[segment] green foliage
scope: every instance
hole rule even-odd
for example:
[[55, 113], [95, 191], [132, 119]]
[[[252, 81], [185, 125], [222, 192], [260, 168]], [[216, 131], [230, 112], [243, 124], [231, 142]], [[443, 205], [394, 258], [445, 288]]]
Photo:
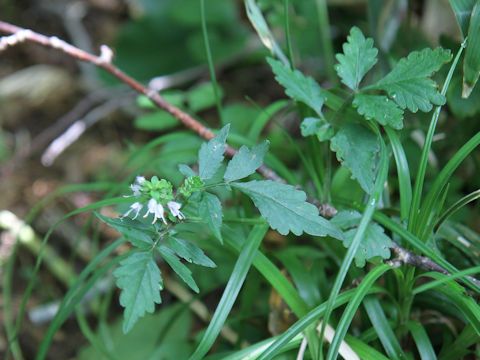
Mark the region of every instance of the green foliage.
[[[380, 257], [382, 259], [389, 259], [391, 254], [389, 249], [393, 244], [390, 238], [384, 233], [384, 229], [377, 224], [372, 223], [367, 226], [365, 233], [364, 240], [360, 245], [355, 255], [355, 262], [357, 266], [361, 267], [365, 266], [367, 260], [371, 260], [376, 257]], [[343, 242], [344, 246], [348, 248], [352, 242], [354, 236], [356, 232], [356, 227], [360, 221], [361, 217], [361, 214], [355, 211], [341, 211], [332, 219], [332, 223], [344, 230], [349, 229], [345, 233], [345, 238]]]
[[322, 117], [322, 109], [325, 99], [325, 95], [323, 90], [313, 78], [304, 76], [299, 70], [292, 70], [287, 66], [278, 61], [271, 58], [267, 58], [267, 61], [270, 65], [275, 75], [275, 79], [286, 89], [285, 91], [288, 96], [297, 101], [303, 102], [313, 109], [317, 114], [318, 116]]
[[306, 195], [303, 191], [295, 190], [293, 186], [277, 183], [269, 180], [263, 181], [254, 181], [242, 183], [234, 182], [230, 184], [232, 187], [237, 188], [252, 199], [264, 218], [268, 221], [271, 227], [282, 234], [286, 234], [291, 231], [296, 235], [301, 235], [303, 231], [311, 235], [322, 236], [331, 236], [340, 239], [344, 238], [342, 234], [334, 225], [318, 215], [318, 209], [313, 205], [306, 201]]
[[163, 283], [160, 271], [155, 261], [151, 250], [144, 250], [142, 251], [132, 251], [129, 256], [120, 262], [120, 265], [113, 273], [116, 278], [116, 284], [122, 291], [120, 298], [120, 304], [125, 308], [124, 315], [123, 330], [125, 334], [132, 329], [139, 317], [143, 317], [146, 312], [152, 313], [154, 310], [154, 303], [161, 304], [160, 292], [163, 288]]
[[263, 159], [268, 150], [269, 144], [268, 140], [256, 146], [254, 146], [250, 151], [246, 146], [242, 146], [239, 151], [232, 159], [228, 164], [227, 168], [224, 175], [224, 180], [227, 182], [238, 180], [246, 177], [256, 171], [256, 169], [262, 165]]
[[480, 74], [480, 2], [477, 1], [471, 13], [468, 36], [463, 69], [464, 71], [464, 76], [462, 96], [463, 98], [469, 97], [479, 78]]
[[375, 179], [376, 157], [379, 151], [380, 147], [377, 137], [372, 132], [360, 125], [352, 124], [345, 124], [331, 140], [331, 148], [337, 155], [337, 159], [343, 163], [352, 173], [352, 178], [356, 179], [367, 194], [372, 192]]
[[223, 214], [222, 209], [221, 203], [217, 196], [207, 192], [204, 192], [201, 201], [200, 200], [198, 211], [200, 216], [206, 223], [209, 228], [218, 240], [222, 243], [223, 241], [221, 231]]
[[350, 34], [347, 38], [347, 42], [343, 46], [343, 54], [337, 54], [336, 57], [339, 63], [335, 67], [336, 70], [343, 83], [353, 90], [357, 90], [361, 81], [365, 75], [376, 63], [378, 50], [373, 47], [373, 39], [370, 38], [366, 39], [358, 27], [352, 27]]
[[403, 128], [403, 110], [397, 106], [394, 102], [389, 100], [386, 96], [361, 94], [355, 94], [353, 102], [353, 106], [357, 108], [358, 113], [364, 116], [368, 120], [374, 119], [380, 124], [384, 126], [390, 126], [395, 129], [399, 130]]
[[431, 111], [433, 104], [442, 106], [445, 102], [444, 96], [439, 93], [435, 82], [429, 78], [433, 72], [437, 71], [443, 64], [449, 62], [452, 57], [450, 51], [439, 48], [432, 50], [427, 48], [421, 51], [415, 51], [409, 54], [407, 58], [402, 58], [389, 74], [374, 84], [367, 87], [369, 89], [381, 89], [386, 91], [391, 99], [392, 99], [403, 109], [407, 108], [413, 112], [420, 110], [426, 112]]
[[201, 180], [207, 180], [213, 177], [220, 167], [222, 162], [224, 158], [223, 154], [224, 154], [226, 148], [225, 143], [228, 133], [229, 125], [226, 126], [220, 130], [216, 137], [211, 140], [207, 143], [202, 144], [198, 157], [199, 159], [199, 176]]
[[[117, 158], [127, 160], [116, 174], [104, 171], [109, 183], [80, 188], [84, 191], [105, 191], [107, 199], [70, 213], [62, 220], [79, 213], [114, 204], [122, 215], [113, 219], [95, 212], [97, 218], [120, 234], [78, 275], [61, 304], [36, 355], [39, 360], [44, 359], [56, 332], [75, 311], [79, 326], [92, 345], [78, 358], [147, 358], [200, 359], [210, 352], [212, 358], [227, 359], [290, 357], [304, 341], [308, 346], [306, 358], [356, 358], [369, 359], [470, 356], [480, 339], [480, 308], [473, 297], [480, 292], [478, 282], [471, 278], [480, 270], [480, 237], [474, 230], [477, 208], [465, 206], [478, 198], [478, 182], [474, 176], [478, 158], [469, 156], [480, 143], [473, 121], [458, 122], [458, 118], [472, 118], [479, 113], [478, 86], [473, 88], [478, 72], [478, 0], [450, 0], [464, 37], [468, 35], [463, 76], [457, 67], [463, 50], [459, 51], [448, 71], [435, 75], [444, 84], [441, 92], [431, 76], [452, 58], [449, 50], [429, 49], [420, 31], [397, 15], [410, 10], [406, 1], [385, 2], [378, 0], [367, 1], [369, 38], [353, 25], [342, 47], [338, 36], [329, 39], [329, 28], [345, 31], [345, 24], [330, 26], [327, 2], [244, 0], [249, 21], [272, 57], [265, 60], [289, 99], [271, 100], [277, 96], [265, 76], [264, 58], [267, 52], [255, 46], [242, 47], [246, 28], [236, 2], [183, 0], [161, 2], [138, 0], [128, 6], [137, 9], [118, 37], [116, 64], [146, 83], [153, 74], [181, 89], [160, 91], [166, 101], [197, 118], [199, 127], [218, 127], [217, 136], [203, 143], [194, 132], [174, 130], [180, 122], [141, 94], [136, 101], [142, 112], [133, 124], [136, 129], [170, 132], [141, 145], [146, 132], [127, 140], [128, 150]], [[85, 297], [112, 270], [123, 311], [123, 325], [110, 324], [116, 290], [95, 300], [89, 311], [98, 319], [98, 331], [92, 332], [79, 307]], [[14, 260], [5, 269], [6, 332], [15, 350], [22, 316], [34, 284], [30, 282], [15, 326], [9, 308]], [[33, 274], [38, 273], [43, 256], [51, 269], [57, 269], [47, 241], [56, 224], [44, 238]], [[93, 250], [113, 233], [85, 227], [81, 240], [93, 238]], [[157, 315], [148, 315], [162, 302], [164, 285], [182, 305], [162, 306]], [[411, 135], [426, 132], [420, 158]], [[433, 313], [448, 321], [449, 327], [436, 326], [428, 317]], [[205, 82], [203, 65], [207, 56], [211, 82]], [[326, 352], [323, 334], [333, 333]], [[222, 71], [215, 75], [213, 60], [220, 61]], [[192, 328], [190, 312], [200, 315]], [[447, 137], [432, 146], [436, 134]], [[473, 92], [468, 99], [460, 99], [465, 90]], [[128, 180], [140, 173], [150, 177], [137, 176], [128, 189]], [[446, 100], [451, 111], [440, 114]], [[453, 49], [453, 40], [439, 40]], [[435, 107], [428, 125], [426, 113]], [[215, 85], [218, 74], [224, 90]], [[438, 266], [450, 274], [438, 274]], [[321, 317], [320, 337], [316, 328]], [[332, 49], [343, 49], [335, 57]], [[423, 327], [420, 318], [430, 322]], [[216, 106], [218, 111], [204, 111]]]

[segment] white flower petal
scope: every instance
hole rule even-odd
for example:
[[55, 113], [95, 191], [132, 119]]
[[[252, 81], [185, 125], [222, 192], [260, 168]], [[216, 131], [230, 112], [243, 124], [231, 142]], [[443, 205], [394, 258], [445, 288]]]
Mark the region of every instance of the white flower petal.
[[179, 203], [174, 201], [171, 201], [167, 203], [167, 205], [172, 216], [176, 217], [180, 220], [186, 219], [185, 218], [184, 214], [180, 211], [182, 204]]
[[137, 216], [138, 218], [139, 213], [143, 207], [144, 206], [140, 203], [138, 202], [134, 202], [130, 207], [128, 211], [123, 214], [121, 218], [127, 217], [133, 210], [135, 212], [135, 216], [133, 218], [134, 220]]

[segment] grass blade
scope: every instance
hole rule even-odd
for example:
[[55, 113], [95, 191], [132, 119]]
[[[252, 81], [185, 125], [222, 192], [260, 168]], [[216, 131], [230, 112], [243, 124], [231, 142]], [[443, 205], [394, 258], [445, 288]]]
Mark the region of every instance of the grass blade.
[[337, 358], [339, 347], [344, 338], [352, 320], [360, 305], [363, 299], [367, 300], [366, 295], [373, 285], [376, 280], [386, 272], [392, 269], [389, 265], [385, 265], [385, 264], [377, 267], [368, 273], [357, 288], [353, 297], [349, 302], [344, 312], [336, 329], [335, 334], [328, 351], [327, 356], [327, 360], [332, 360]]
[[390, 325], [387, 320], [383, 310], [378, 299], [372, 296], [364, 298], [363, 304], [370, 320], [378, 335], [379, 339], [383, 346], [387, 354], [390, 359], [405, 359], [406, 357]]
[[268, 225], [258, 225], [254, 226], [245, 242], [242, 250], [238, 258], [226, 287], [215, 312], [201, 341], [194, 353], [190, 358], [190, 360], [202, 359], [210, 349], [224, 324], [227, 317], [239, 293], [253, 260], [259, 246], [264, 236], [268, 229]]
[[416, 344], [421, 360], [436, 360], [437, 358], [434, 350], [427, 333], [423, 326], [419, 322], [410, 321], [406, 325], [408, 329], [411, 333], [414, 340]]

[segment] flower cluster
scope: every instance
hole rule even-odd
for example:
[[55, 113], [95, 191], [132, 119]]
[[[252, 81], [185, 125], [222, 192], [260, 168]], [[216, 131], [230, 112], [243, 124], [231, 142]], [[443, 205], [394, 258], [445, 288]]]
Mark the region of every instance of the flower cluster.
[[171, 215], [181, 220], [185, 219], [184, 215], [180, 210], [181, 204], [172, 200], [174, 200], [172, 184], [164, 179], [160, 180], [154, 175], [149, 182], [142, 176], [137, 176], [134, 183], [130, 187], [133, 193], [130, 197], [135, 197], [137, 201], [134, 202], [130, 207], [128, 211], [123, 214], [122, 218], [126, 217], [133, 212], [134, 216], [133, 219], [137, 218], [144, 207], [148, 208], [147, 209], [143, 217], [149, 216], [149, 214], [153, 214], [153, 224], [160, 218], [166, 226], [165, 211], [164, 206], [166, 206]]

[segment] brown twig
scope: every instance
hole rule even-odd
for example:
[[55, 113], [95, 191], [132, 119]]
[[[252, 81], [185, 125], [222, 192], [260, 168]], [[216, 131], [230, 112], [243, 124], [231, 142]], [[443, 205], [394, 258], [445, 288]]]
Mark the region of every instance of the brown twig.
[[[417, 254], [402, 247], [395, 243], [392, 247], [392, 251], [395, 253], [396, 257], [389, 261], [390, 265], [397, 267], [401, 265], [408, 265], [423, 269], [428, 271], [432, 271], [441, 273], [445, 275], [451, 275], [449, 272], [429, 258]], [[465, 277], [473, 282], [478, 286], [480, 286], [480, 281], [473, 277], [468, 275]]]
[[[168, 112], [184, 124], [188, 128], [194, 131], [202, 137], [209, 140], [215, 137], [212, 131], [200, 123], [185, 112], [165, 101], [163, 97], [156, 91], [148, 88], [122, 71], [112, 64], [113, 52], [107, 45], [101, 45], [101, 52], [99, 56], [94, 55], [80, 49], [54, 36], [49, 37], [2, 21], [0, 21], [0, 31], [13, 35], [0, 37], [0, 51], [5, 50], [8, 46], [13, 46], [26, 41], [30, 41], [36, 43], [61, 51], [75, 58], [95, 65], [105, 70], [136, 91], [146, 96], [155, 104], [160, 108]], [[257, 171], [266, 178], [274, 181], [285, 182], [282, 178], [278, 176], [275, 172], [264, 165], [262, 165]], [[237, 150], [227, 145], [225, 153], [229, 156], [235, 155]]]
[[[75, 58], [95, 65], [105, 70], [136, 91], [147, 96], [154, 104], [168, 112], [180, 121], [187, 127], [194, 131], [202, 137], [208, 140], [215, 136], [211, 130], [207, 128], [189, 115], [178, 108], [165, 101], [163, 97], [156, 91], [145, 86], [129, 76], [112, 64], [113, 54], [112, 50], [106, 45], [102, 45], [100, 56], [93, 55], [74, 46], [54, 36], [50, 37], [37, 33], [31, 30], [21, 28], [5, 22], [0, 21], [0, 31], [11, 34], [0, 38], [0, 51], [5, 50], [6, 48], [28, 40], [39, 44], [59, 50]], [[391, 260], [392, 265], [406, 264], [424, 269], [430, 271], [434, 271], [449, 275], [450, 273], [430, 259], [416, 254], [403, 248], [394, 242], [393, 251], [398, 255], [396, 259]], [[265, 178], [278, 182], [285, 183], [287, 182], [263, 164], [257, 171]], [[319, 204], [315, 199], [309, 199], [319, 207], [322, 216], [329, 218], [334, 216], [337, 211], [332, 205]], [[237, 150], [227, 145], [225, 153], [230, 156], [236, 155]], [[467, 277], [480, 287], [480, 281], [472, 277]]]

